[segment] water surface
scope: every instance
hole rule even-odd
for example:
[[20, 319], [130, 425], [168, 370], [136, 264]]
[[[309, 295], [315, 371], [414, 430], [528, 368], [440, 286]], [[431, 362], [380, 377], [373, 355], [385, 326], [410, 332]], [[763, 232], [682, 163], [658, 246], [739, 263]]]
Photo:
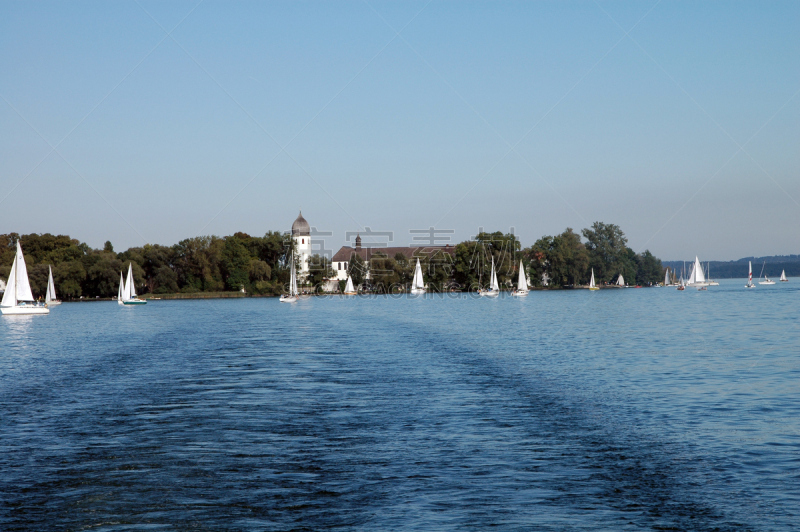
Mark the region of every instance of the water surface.
[[737, 279], [702, 292], [667, 288], [588, 291], [532, 292], [527, 298], [476, 299], [470, 296], [409, 298], [311, 298], [289, 306], [274, 299], [155, 301], [138, 308], [123, 308], [114, 303], [62, 304], [48, 316], [0, 318], [0, 530], [148, 530], [197, 528], [211, 530], [456, 530], [497, 528], [507, 530], [791, 530], [800, 519], [800, 279], [746, 292]]

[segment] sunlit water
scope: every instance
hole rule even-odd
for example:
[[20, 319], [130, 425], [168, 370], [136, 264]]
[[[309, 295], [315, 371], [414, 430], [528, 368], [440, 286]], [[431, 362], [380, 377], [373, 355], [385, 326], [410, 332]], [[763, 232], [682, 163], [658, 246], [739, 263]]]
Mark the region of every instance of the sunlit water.
[[0, 530], [139, 530], [143, 529], [314, 530], [333, 528], [362, 530], [566, 529], [790, 530], [800, 522], [800, 279], [787, 283], [746, 291], [738, 279], [702, 292], [667, 288], [588, 291], [534, 292], [524, 299], [467, 297], [309, 299], [290, 305], [271, 299], [152, 302], [143, 308], [123, 308], [114, 303], [63, 304], [48, 316], [0, 318]]

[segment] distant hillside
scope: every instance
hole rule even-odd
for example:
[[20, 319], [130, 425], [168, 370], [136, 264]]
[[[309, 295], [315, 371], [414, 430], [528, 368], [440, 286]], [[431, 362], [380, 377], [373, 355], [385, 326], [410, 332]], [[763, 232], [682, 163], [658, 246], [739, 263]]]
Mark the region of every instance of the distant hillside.
[[[788, 277], [800, 276], [800, 255], [787, 255], [785, 256], [749, 257], [742, 258], [735, 261], [708, 261], [711, 277], [715, 279], [734, 278], [746, 278], [748, 273], [748, 261], [752, 261], [754, 278], [759, 277], [763, 265], [766, 261], [765, 273], [772, 278], [778, 278], [783, 269]], [[684, 265], [684, 261], [662, 261], [662, 265], [673, 269], [680, 273]], [[689, 258], [686, 262], [687, 275], [691, 267], [693, 259]], [[708, 262], [703, 262], [704, 268]]]

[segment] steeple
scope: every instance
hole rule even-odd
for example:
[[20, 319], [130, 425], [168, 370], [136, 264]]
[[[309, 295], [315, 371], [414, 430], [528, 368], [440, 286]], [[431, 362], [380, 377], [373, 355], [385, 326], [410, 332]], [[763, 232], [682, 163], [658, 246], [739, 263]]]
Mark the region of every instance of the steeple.
[[361, 245], [361, 239], [360, 234], [357, 234], [357, 236], [355, 242], [355, 248], [356, 250], [360, 250], [362, 246]]

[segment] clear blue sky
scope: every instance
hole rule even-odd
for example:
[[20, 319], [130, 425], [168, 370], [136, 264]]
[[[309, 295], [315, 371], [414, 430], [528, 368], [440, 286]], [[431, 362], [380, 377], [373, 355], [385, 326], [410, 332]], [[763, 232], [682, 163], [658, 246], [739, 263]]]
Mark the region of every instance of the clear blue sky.
[[192, 235], [288, 230], [300, 207], [313, 227], [333, 232], [330, 247], [343, 245], [346, 230], [394, 231], [397, 246], [410, 243], [409, 229], [453, 229], [456, 242], [470, 237], [480, 225], [490, 230], [515, 230], [525, 245], [570, 226], [578, 230], [596, 220], [620, 224], [636, 251], [648, 248], [663, 259], [733, 259], [750, 255], [800, 253], [800, 2], [686, 2], [326, 2], [206, 2], [1, 3], [0, 18], [0, 231], [64, 233], [98, 247], [110, 239], [118, 250], [148, 242], [169, 245]]

